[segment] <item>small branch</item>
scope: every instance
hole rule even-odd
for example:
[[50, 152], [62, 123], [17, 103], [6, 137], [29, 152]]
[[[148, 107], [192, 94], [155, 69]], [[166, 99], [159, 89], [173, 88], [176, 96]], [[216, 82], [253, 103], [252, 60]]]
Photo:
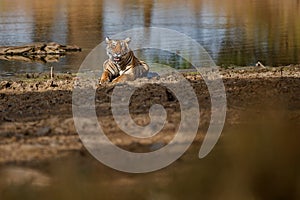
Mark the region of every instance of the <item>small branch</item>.
[[266, 68], [262, 63], [258, 61], [256, 64], [256, 67], [259, 67]]
[[52, 81], [53, 78], [53, 66], [51, 66], [50, 71], [50, 77]]

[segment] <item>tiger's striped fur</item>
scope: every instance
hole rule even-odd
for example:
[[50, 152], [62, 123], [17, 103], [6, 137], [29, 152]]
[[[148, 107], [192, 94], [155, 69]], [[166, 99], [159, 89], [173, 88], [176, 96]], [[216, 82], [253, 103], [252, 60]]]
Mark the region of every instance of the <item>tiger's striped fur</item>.
[[131, 39], [127, 38], [124, 40], [113, 40], [106, 37], [106, 43], [107, 45], [106, 50], [109, 57], [103, 64], [103, 73], [100, 80], [100, 84], [108, 82], [113, 82], [113, 83], [129, 81], [135, 80], [136, 78], [143, 77], [147, 76], [149, 70], [149, 66], [145, 62], [138, 59], [130, 49], [128, 45]]

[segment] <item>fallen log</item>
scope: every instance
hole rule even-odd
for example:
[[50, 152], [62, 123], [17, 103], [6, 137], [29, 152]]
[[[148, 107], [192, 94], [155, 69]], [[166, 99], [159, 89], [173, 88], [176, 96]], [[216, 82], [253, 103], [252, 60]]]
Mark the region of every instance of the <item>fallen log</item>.
[[53, 42], [49, 42], [51, 43], [35, 43], [27, 45], [21, 46], [6, 46], [0, 47], [0, 55], [10, 55], [12, 56], [17, 55], [21, 56], [38, 55], [43, 55], [52, 54], [50, 55], [59, 54], [64, 54], [67, 52], [76, 52], [81, 51], [81, 48], [75, 45], [63, 45]]
[[4, 46], [0, 47], [0, 60], [14, 61], [33, 62], [40, 62], [44, 63], [51, 62], [58, 62], [59, 58], [63, 57], [66, 53], [71, 52], [77, 52], [81, 51], [81, 48], [75, 45], [63, 45], [53, 42], [49, 42], [51, 43], [35, 43], [22, 46]]

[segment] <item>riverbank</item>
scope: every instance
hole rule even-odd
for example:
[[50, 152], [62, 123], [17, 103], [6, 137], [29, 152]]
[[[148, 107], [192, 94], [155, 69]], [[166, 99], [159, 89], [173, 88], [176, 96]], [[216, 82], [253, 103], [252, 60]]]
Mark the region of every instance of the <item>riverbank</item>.
[[[56, 74], [52, 80], [49, 74], [21, 74], [15, 77], [0, 81], [0, 164], [36, 162], [62, 157], [75, 152], [86, 152], [75, 129], [72, 112], [72, 89], [77, 76], [70, 74]], [[244, 68], [224, 69], [220, 71], [225, 86], [227, 98], [227, 114], [225, 128], [244, 123], [249, 123], [242, 116], [246, 114], [262, 114], [267, 110], [271, 110], [275, 115], [285, 110], [288, 120], [300, 121], [300, 66], [285, 66], [287, 67], [267, 68], [248, 67]], [[148, 110], [153, 103], [161, 103], [167, 111], [168, 117], [162, 133], [150, 139], [142, 139], [132, 138], [123, 133], [114, 122], [110, 107], [110, 96], [114, 87], [114, 85], [98, 86], [96, 94], [96, 108], [99, 120], [106, 134], [113, 143], [125, 149], [136, 152], [145, 152], [153, 150], [166, 144], [172, 139], [180, 121], [180, 107], [176, 98], [164, 87], [157, 84], [146, 84], [136, 91], [131, 99], [130, 110], [134, 121], [140, 125], [146, 125], [149, 121]], [[184, 72], [183, 74], [195, 90], [200, 106], [201, 120], [196, 139], [196, 143], [201, 143], [209, 124], [210, 118], [210, 100], [208, 90], [200, 74], [193, 72]], [[149, 81], [145, 79], [133, 81], [139, 83]], [[155, 81], [152, 77], [151, 82]], [[172, 83], [172, 77], [169, 78]]]

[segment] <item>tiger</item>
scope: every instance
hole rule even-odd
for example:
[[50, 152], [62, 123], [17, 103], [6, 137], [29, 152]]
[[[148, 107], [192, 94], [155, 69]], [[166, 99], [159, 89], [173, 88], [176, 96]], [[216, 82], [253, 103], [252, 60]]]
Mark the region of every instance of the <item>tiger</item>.
[[129, 44], [131, 40], [129, 37], [125, 39], [121, 40], [116, 40], [105, 37], [106, 46], [106, 51], [109, 58], [103, 63], [103, 72], [100, 80], [100, 84], [109, 83], [107, 82], [117, 83], [129, 81], [132, 81], [138, 78], [146, 77], [149, 71], [149, 67], [144, 61], [140, 60], [134, 55], [133, 51], [129, 48]]

